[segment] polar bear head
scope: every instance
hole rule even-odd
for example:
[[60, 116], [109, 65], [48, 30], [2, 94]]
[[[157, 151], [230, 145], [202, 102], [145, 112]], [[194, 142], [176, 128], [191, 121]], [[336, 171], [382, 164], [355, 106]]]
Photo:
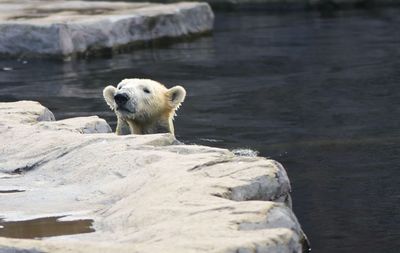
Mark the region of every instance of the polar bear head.
[[131, 133], [140, 134], [160, 133], [167, 132], [174, 134], [174, 129], [172, 121], [176, 111], [184, 100], [186, 95], [185, 89], [180, 86], [175, 86], [169, 89], [158, 82], [148, 79], [133, 79], [124, 79], [116, 87], [112, 86], [108, 86], [102, 91], [106, 102], [116, 114], [118, 119], [117, 134], [122, 134], [119, 131], [123, 124], [128, 124]]

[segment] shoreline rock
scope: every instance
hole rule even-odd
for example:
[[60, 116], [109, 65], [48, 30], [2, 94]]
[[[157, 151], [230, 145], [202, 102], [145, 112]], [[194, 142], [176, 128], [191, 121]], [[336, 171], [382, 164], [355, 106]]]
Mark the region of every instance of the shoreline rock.
[[213, 28], [214, 15], [208, 3], [192, 2], [184, 2], [167, 4], [112, 2], [57, 1], [45, 0], [28, 0], [30, 1], [6, 2], [0, 2], [0, 55], [7, 57], [39, 57], [62, 58], [79, 57], [109, 51], [138, 47], [152, 41], [161, 40], [168, 40], [199, 35], [210, 32]]
[[13, 221], [62, 216], [61, 220], [93, 220], [93, 232], [50, 237], [46, 237], [41, 240], [0, 238], [0, 252], [11, 252], [21, 250], [25, 252], [100, 252], [167, 252], [306, 252], [307, 240], [291, 208], [290, 197], [290, 183], [284, 168], [276, 161], [254, 156], [237, 156], [229, 150], [203, 146], [179, 144], [171, 134], [117, 136], [109, 133], [110, 129], [105, 121], [96, 117], [87, 117], [55, 121], [51, 112], [36, 102], [23, 101], [12, 103], [0, 103], [0, 147], [2, 151], [0, 155], [1, 207], [0, 220]]

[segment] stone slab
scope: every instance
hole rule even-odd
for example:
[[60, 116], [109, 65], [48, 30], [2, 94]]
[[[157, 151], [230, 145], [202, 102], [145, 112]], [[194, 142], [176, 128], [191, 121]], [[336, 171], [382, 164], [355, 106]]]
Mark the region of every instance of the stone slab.
[[172, 38], [201, 34], [211, 31], [213, 27], [214, 15], [208, 3], [184, 2], [167, 4], [145, 3], [106, 2], [66, 1], [54, 0], [26, 0], [16, 1], [0, 0], [0, 55], [7, 56], [32, 57], [60, 57], [64, 58], [72, 56], [83, 55], [106, 49], [117, 49], [128, 45], [132, 45], [159, 39]]
[[0, 220], [14, 221], [63, 216], [62, 220], [74, 221], [84, 219], [92, 219], [94, 232], [41, 238], [41, 240], [0, 238], [0, 252], [179, 252], [280, 252], [284, 253], [303, 252], [306, 239], [299, 223], [291, 208], [290, 197], [290, 183], [285, 170], [278, 162], [257, 156], [239, 156], [229, 150], [202, 146], [181, 144], [168, 134], [118, 136], [108, 131], [104, 121], [96, 117], [78, 118], [56, 121], [50, 111], [36, 102], [23, 101], [12, 103], [0, 103], [0, 209]]

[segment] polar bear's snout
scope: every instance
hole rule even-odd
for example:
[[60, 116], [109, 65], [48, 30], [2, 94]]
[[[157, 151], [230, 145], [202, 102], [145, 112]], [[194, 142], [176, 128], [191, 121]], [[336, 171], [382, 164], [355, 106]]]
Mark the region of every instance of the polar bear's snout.
[[130, 117], [132, 118], [136, 112], [136, 99], [135, 99], [129, 95], [129, 93], [122, 91], [117, 91], [114, 96], [113, 98], [115, 102], [115, 110], [123, 117]]
[[126, 103], [129, 99], [129, 96], [125, 93], [119, 93], [115, 95], [114, 98], [115, 101], [118, 106], [122, 106], [126, 104]]

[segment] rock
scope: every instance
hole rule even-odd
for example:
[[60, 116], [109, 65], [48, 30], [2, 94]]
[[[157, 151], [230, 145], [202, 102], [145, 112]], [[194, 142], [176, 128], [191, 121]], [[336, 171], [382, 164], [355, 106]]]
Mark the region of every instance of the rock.
[[4, 125], [9, 124], [9, 125], [18, 124], [26, 124], [28, 123], [33, 124], [42, 121], [54, 121], [55, 119], [53, 113], [46, 108], [42, 106], [38, 102], [26, 101], [18, 101], [20, 102], [6, 103], [0, 103], [0, 110], [1, 120], [0, 124]]
[[35, 102], [24, 101], [15, 103], [0, 103], [0, 150], [0, 198], [1, 204], [0, 235], [10, 221], [17, 225], [19, 221], [50, 217], [61, 222], [92, 221], [94, 231], [76, 232], [54, 237], [46, 237], [41, 240], [0, 238], [0, 252], [186, 252], [302, 252], [306, 238], [290, 206], [290, 182], [284, 169], [278, 162], [255, 156], [239, 156], [229, 150], [195, 145], [182, 145], [169, 134], [115, 136], [109, 133], [104, 121], [96, 117], [67, 119], [61, 121], [43, 122], [42, 119], [54, 119], [48, 110]]
[[37, 56], [42, 57], [65, 57], [89, 54], [104, 49], [113, 49], [163, 38], [175, 38], [197, 34], [201, 34], [212, 30], [214, 17], [211, 9], [207, 3], [186, 2], [169, 4], [106, 2], [61, 1], [44, 0], [0, 1], [0, 55], [31, 57]]
[[85, 134], [94, 133], [111, 133], [112, 131], [110, 127], [106, 121], [102, 119], [97, 116], [92, 116], [90, 117], [79, 117], [62, 120], [49, 122], [41, 122], [37, 125], [46, 129], [57, 130], [66, 130]]

